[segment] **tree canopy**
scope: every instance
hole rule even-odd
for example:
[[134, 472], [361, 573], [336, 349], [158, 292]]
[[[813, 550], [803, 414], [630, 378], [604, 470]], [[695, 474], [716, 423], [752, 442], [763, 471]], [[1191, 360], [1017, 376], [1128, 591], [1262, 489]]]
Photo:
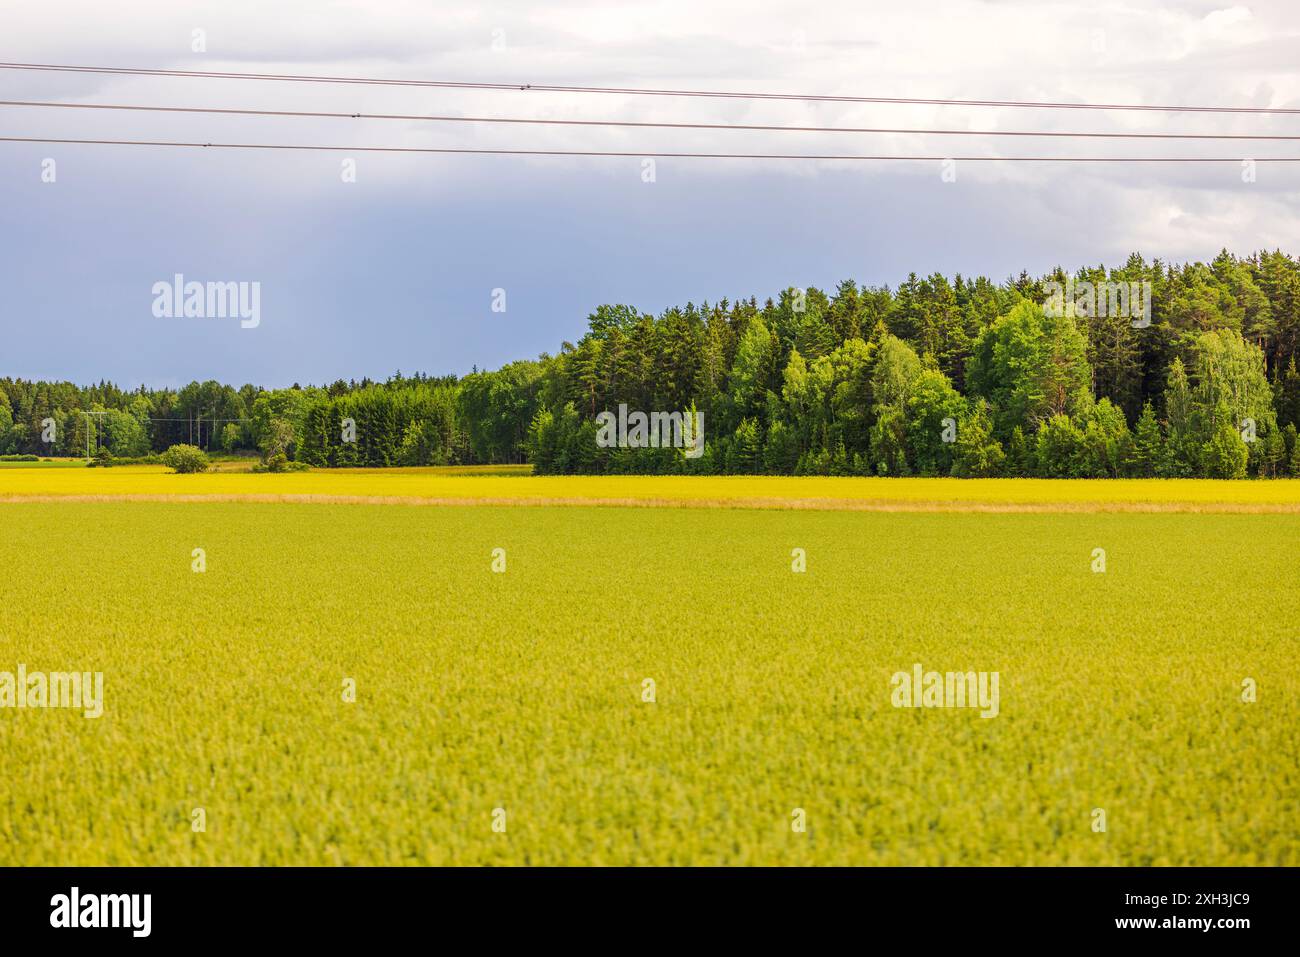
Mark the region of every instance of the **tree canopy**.
[[[588, 319], [586, 333], [557, 352], [458, 377], [407, 376], [278, 389], [195, 382], [175, 390], [0, 379], [0, 454], [84, 455], [88, 439], [119, 457], [139, 457], [183, 443], [209, 450], [266, 450], [319, 467], [533, 462], [539, 472], [661, 472], [901, 475], [1180, 476], [1277, 476], [1300, 468], [1296, 434], [1300, 421], [1300, 263], [1278, 250], [1240, 258], [1223, 251], [1212, 262], [1171, 265], [1132, 254], [1121, 268], [1089, 267], [1005, 280], [910, 274], [896, 289], [841, 282], [832, 293], [787, 287], [761, 305], [754, 299], [674, 306], [655, 317], [627, 305], [600, 305]], [[700, 415], [705, 437], [701, 455], [678, 448], [606, 448], [597, 443], [596, 415], [623, 407], [648, 413]], [[1103, 291], [1092, 300], [1059, 296], [1061, 287]]]

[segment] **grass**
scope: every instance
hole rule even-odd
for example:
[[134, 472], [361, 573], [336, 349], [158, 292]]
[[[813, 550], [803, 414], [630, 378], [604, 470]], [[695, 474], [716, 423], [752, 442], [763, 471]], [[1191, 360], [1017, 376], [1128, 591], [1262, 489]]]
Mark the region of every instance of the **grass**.
[[43, 459], [36, 461], [6, 461], [0, 460], [0, 469], [50, 469], [85, 468], [87, 463], [84, 459], [62, 459]]
[[[714, 509], [319, 506], [296, 504], [31, 502], [1, 505], [0, 669], [104, 671], [105, 715], [0, 709], [0, 864], [1300, 864], [1300, 709], [1295, 574], [1300, 515], [950, 514]], [[562, 489], [573, 480], [469, 479], [439, 473], [188, 477], [118, 469], [41, 476], [61, 494], [90, 486], [230, 488], [222, 483], [445, 493], [447, 482], [476, 481]], [[889, 677], [919, 662], [929, 669], [999, 671], [1001, 714], [891, 707]], [[1072, 483], [924, 484], [806, 479], [842, 494], [1055, 496], [1075, 494]], [[1163, 501], [1168, 494], [1292, 495], [1290, 483], [1087, 484], [1076, 491]], [[657, 498], [676, 483], [689, 495], [753, 489], [757, 480], [648, 480]], [[632, 495], [632, 479], [591, 479], [577, 486]], [[791, 548], [807, 550], [807, 573], [791, 573]], [[207, 572], [191, 572], [192, 548], [206, 549]], [[1240, 700], [1243, 678], [1258, 682], [1258, 702]], [[1107, 572], [1091, 571], [1092, 549], [1106, 548]], [[506, 548], [506, 572], [490, 571], [493, 548]], [[790, 830], [793, 808], [806, 810], [807, 833]], [[493, 809], [507, 811], [507, 833], [491, 830]], [[206, 810], [206, 832], [191, 831], [193, 808]], [[342, 701], [343, 679], [356, 679], [357, 702]], [[1106, 833], [1091, 830], [1095, 808], [1107, 812]], [[17, 495], [15, 473], [4, 474], [0, 494]], [[656, 702], [642, 701], [643, 679], [656, 681]]]

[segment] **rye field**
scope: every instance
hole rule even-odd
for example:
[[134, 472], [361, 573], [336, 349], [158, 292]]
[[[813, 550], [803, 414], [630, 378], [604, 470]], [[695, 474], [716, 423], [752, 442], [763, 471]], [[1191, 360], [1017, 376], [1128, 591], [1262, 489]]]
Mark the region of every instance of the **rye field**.
[[[5, 470], [0, 476], [0, 678], [4, 672], [102, 672], [102, 714], [91, 719], [75, 708], [0, 707], [0, 865], [496, 864], [1211, 865], [1300, 863], [1300, 601], [1300, 482], [1070, 482], [829, 479], [540, 478], [443, 470], [180, 476], [146, 468]], [[996, 715], [978, 707], [898, 707], [897, 676], [921, 672], [998, 674]]]

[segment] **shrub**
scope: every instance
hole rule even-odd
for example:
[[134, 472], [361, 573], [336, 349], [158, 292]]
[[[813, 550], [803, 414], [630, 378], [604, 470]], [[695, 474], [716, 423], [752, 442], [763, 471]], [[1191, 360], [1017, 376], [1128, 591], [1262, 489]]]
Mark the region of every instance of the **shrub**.
[[282, 452], [273, 455], [264, 463], [254, 465], [251, 471], [257, 473], [279, 473], [303, 471], [307, 471], [309, 467], [306, 463], [289, 460]]
[[202, 450], [194, 446], [186, 444], [178, 444], [170, 447], [162, 454], [162, 463], [176, 472], [186, 474], [206, 471], [209, 466], [209, 459]]
[[114, 464], [111, 453], [107, 446], [101, 446], [95, 453], [93, 457], [88, 463], [88, 467], [110, 467]]

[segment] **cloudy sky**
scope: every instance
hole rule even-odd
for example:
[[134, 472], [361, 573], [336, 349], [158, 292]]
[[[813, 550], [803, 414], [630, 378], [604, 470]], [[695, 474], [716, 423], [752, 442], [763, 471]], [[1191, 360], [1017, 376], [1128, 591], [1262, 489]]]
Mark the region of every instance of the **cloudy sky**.
[[[991, 275], [1121, 261], [1133, 250], [1175, 261], [1278, 246], [1296, 252], [1300, 165], [1260, 164], [1255, 182], [1243, 182], [1240, 158], [1300, 155], [1300, 142], [1068, 140], [869, 134], [591, 128], [38, 109], [0, 106], [0, 136], [341, 145], [349, 152], [249, 151], [0, 143], [0, 375], [167, 385], [207, 378], [274, 385], [417, 371], [458, 373], [552, 350], [579, 337], [597, 304], [620, 301], [654, 313], [672, 304], [773, 294], [784, 286], [896, 283], [910, 271]], [[223, 0], [206, 4], [164, 0], [5, 0], [0, 10], [0, 60], [163, 69], [874, 96], [1300, 108], [1300, 9], [1292, 2], [911, 2], [572, 2], [465, 4], [408, 0]], [[441, 89], [0, 71], [0, 99], [275, 110], [984, 130], [1300, 133], [1295, 117], [915, 106]], [[1223, 165], [957, 163], [955, 181], [945, 182], [941, 163], [659, 159], [649, 183], [639, 154], [659, 151], [1010, 155], [1225, 156]], [[189, 281], [260, 282], [262, 322], [156, 318], [152, 286], [179, 273]], [[621, 158], [380, 154], [355, 151], [362, 146], [617, 150], [639, 155]], [[496, 289], [505, 290], [505, 312], [492, 311]], [[355, 182], [344, 182], [343, 162], [355, 161]]]

